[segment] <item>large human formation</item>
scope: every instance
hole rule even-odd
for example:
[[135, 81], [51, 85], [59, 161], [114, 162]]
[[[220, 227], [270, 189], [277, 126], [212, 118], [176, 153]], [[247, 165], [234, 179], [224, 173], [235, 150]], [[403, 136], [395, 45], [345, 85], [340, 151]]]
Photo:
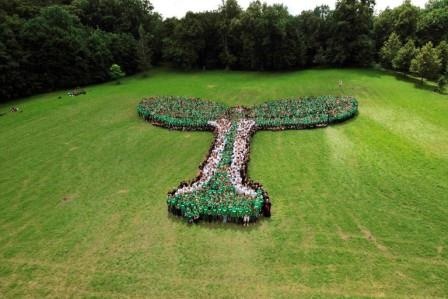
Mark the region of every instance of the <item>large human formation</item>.
[[167, 203], [169, 212], [177, 216], [184, 217], [191, 223], [202, 220], [209, 221], [235, 222], [247, 225], [251, 222], [256, 222], [261, 216], [270, 217], [271, 202], [267, 193], [260, 184], [249, 180], [247, 174], [247, 166], [249, 161], [250, 145], [250, 138], [257, 130], [264, 129], [272, 130], [299, 129], [322, 127], [351, 118], [357, 113], [357, 101], [350, 97], [334, 97], [326, 96], [272, 101], [256, 106], [251, 109], [238, 107], [229, 109], [223, 105], [208, 101], [190, 98], [178, 97], [155, 97], [141, 101], [137, 109], [138, 114], [146, 120], [156, 125], [171, 129], [190, 130], [214, 130], [215, 140], [205, 160], [201, 165], [199, 175], [193, 180], [189, 182], [182, 182], [178, 188], [168, 193]]

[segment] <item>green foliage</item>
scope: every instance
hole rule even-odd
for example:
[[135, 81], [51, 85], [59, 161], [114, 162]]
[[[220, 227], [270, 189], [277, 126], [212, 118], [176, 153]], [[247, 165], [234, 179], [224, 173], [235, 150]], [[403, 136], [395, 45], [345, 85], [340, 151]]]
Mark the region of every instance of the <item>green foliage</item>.
[[151, 3], [147, 0], [74, 0], [71, 5], [73, 10], [80, 19], [82, 23], [91, 28], [97, 28], [103, 31], [118, 33], [131, 33], [136, 40], [139, 36], [139, 27], [143, 24], [147, 24], [153, 16], [152, 13], [153, 7]]
[[0, 6], [0, 95], [1, 101], [24, 95], [29, 95], [44, 91], [77, 86], [106, 81], [109, 77], [109, 68], [112, 63], [120, 64], [126, 73], [131, 74], [136, 73], [138, 63], [137, 46], [138, 26], [142, 24], [152, 41], [147, 41], [149, 56], [153, 53], [151, 47], [157, 46], [158, 34], [162, 21], [158, 15], [152, 13], [152, 8], [148, 1], [133, 0], [129, 1], [103, 0], [99, 1], [81, 0], [45, 0], [41, 1], [13, 0], [6, 1], [2, 0]]
[[434, 79], [438, 77], [440, 71], [441, 65], [441, 61], [436, 50], [431, 42], [428, 43], [418, 50], [415, 58], [411, 61], [410, 71], [414, 73], [419, 76], [423, 81], [423, 78], [430, 79]]
[[396, 13], [394, 21], [393, 30], [401, 37], [411, 38], [415, 38], [417, 28], [417, 24], [420, 12], [418, 7], [414, 6], [410, 0], [405, 0], [402, 4], [395, 9]]
[[378, 58], [381, 58], [380, 53], [381, 49], [392, 33], [395, 32], [395, 28], [394, 24], [396, 19], [396, 13], [395, 9], [386, 8], [386, 9], [379, 14], [379, 15], [374, 18], [374, 36], [377, 55]]
[[392, 67], [397, 70], [408, 72], [411, 64], [412, 59], [415, 57], [417, 50], [416, 50], [414, 41], [411, 39], [409, 40], [408, 40], [404, 46], [399, 49], [395, 56], [392, 60]]
[[436, 47], [438, 57], [440, 58], [441, 66], [441, 73], [446, 74], [448, 74], [448, 43], [447, 41], [443, 41]]
[[304, 45], [300, 38], [296, 29], [295, 19], [290, 16], [285, 6], [279, 5], [268, 6], [259, 2], [253, 2], [242, 15], [239, 23], [240, 29], [242, 47], [242, 51], [240, 59], [241, 65], [244, 69], [260, 70], [273, 70], [288, 69], [304, 65]]
[[418, 21], [417, 33], [420, 39], [422, 44], [427, 41], [431, 41], [435, 44], [444, 41], [448, 41], [448, 1], [444, 0], [430, 0], [421, 14]]
[[241, 10], [236, 1], [225, 1], [217, 12], [197, 13], [188, 13], [183, 19], [169, 19], [165, 21], [164, 44], [164, 59], [183, 69], [211, 67], [257, 70], [283, 70], [319, 64], [346, 65], [369, 65], [374, 58], [372, 34], [373, 1], [357, 1], [352, 2], [348, 1], [339, 1], [335, 11], [331, 11], [327, 6], [321, 6], [312, 11], [307, 11], [296, 17], [290, 15], [284, 5], [269, 5], [258, 1], [252, 2], [246, 10]]
[[88, 52], [86, 66], [87, 64], [87, 69], [85, 73], [88, 78], [89, 76], [89, 81], [97, 82], [101, 82], [106, 81], [109, 77], [108, 70], [110, 66], [114, 60], [114, 51], [110, 48], [111, 43], [111, 39], [110, 35], [106, 34], [102, 31], [98, 30], [93, 30], [90, 34], [86, 41], [86, 47], [88, 48]]
[[319, 65], [326, 65], [328, 63], [325, 51], [324, 50], [322, 47], [320, 47], [314, 57], [313, 62], [314, 64]]
[[143, 26], [144, 25], [140, 25], [139, 30], [139, 38], [137, 46], [137, 51], [138, 67], [139, 71], [145, 72], [146, 71], [150, 69], [151, 65], [151, 50], [148, 43], [149, 43], [149, 39], [148, 35]]
[[169, 35], [164, 38], [164, 58], [172, 63], [176, 66], [185, 69], [190, 69], [196, 66], [196, 67], [200, 65], [200, 54], [205, 47], [206, 40], [203, 38], [204, 32], [204, 27], [199, 18], [198, 19], [199, 14], [188, 12], [182, 20], [173, 20], [172, 30]]
[[373, 28], [373, 15], [375, 0], [337, 0], [336, 7], [331, 16], [331, 35], [328, 40], [328, 51], [331, 63], [338, 65], [349, 65], [368, 66], [374, 60], [374, 46], [372, 38]]
[[300, 15], [296, 17], [296, 26], [299, 30], [299, 38], [303, 43], [303, 59], [306, 65], [310, 65], [315, 64], [320, 65], [319, 60], [324, 61], [323, 66], [330, 62], [326, 55], [327, 42], [331, 35], [332, 20], [330, 17], [332, 12], [328, 6], [320, 6], [311, 11], [303, 11]]
[[137, 71], [138, 67], [137, 54], [137, 42], [131, 34], [127, 33], [114, 33], [109, 35], [110, 37], [110, 48], [113, 55], [113, 62], [121, 66], [124, 72], [128, 74], [133, 74]]
[[[217, 10], [199, 13], [188, 13], [182, 18], [171, 18], [163, 20], [148, 0], [0, 0], [0, 100], [4, 100], [45, 91], [101, 82], [108, 79], [109, 66], [113, 63], [120, 65], [125, 73], [131, 75], [162, 63], [185, 69], [206, 69], [221, 68], [241, 70], [288, 70], [320, 65], [339, 66], [368, 66], [375, 60], [381, 61], [384, 67], [405, 70], [411, 53], [410, 45], [401, 51], [394, 66], [393, 60], [401, 47], [394, 49], [392, 44], [384, 58], [381, 49], [394, 31], [402, 42], [406, 42], [412, 39], [418, 48], [431, 40], [435, 46], [448, 41], [448, 6], [446, 0], [432, 0], [423, 9], [413, 6], [409, 0], [394, 9], [386, 9], [377, 16], [373, 14], [374, 0], [338, 0], [334, 9], [322, 5], [293, 17], [283, 5], [269, 5], [256, 0], [243, 10], [236, 0], [225, 0]], [[440, 55], [443, 73], [447, 66], [445, 55]]]
[[388, 39], [384, 44], [380, 51], [380, 56], [382, 65], [387, 68], [392, 68], [393, 61], [397, 55], [402, 46], [401, 42], [398, 36], [395, 32], [392, 32]]
[[118, 80], [119, 83], [119, 79], [123, 78], [126, 74], [124, 73], [119, 65], [115, 64], [112, 64], [109, 71], [109, 75], [112, 80]]
[[404, 41], [411, 39], [416, 39], [417, 24], [418, 24], [421, 13], [419, 8], [413, 5], [410, 0], [405, 0], [401, 5], [392, 9], [388, 8], [381, 12], [378, 16], [374, 18], [374, 31], [377, 50], [379, 51], [391, 34], [394, 32]]
[[18, 39], [24, 21], [14, 16], [5, 16], [4, 18], [0, 18], [0, 100], [19, 96], [23, 94], [28, 95], [34, 91], [29, 89], [29, 85], [34, 83], [28, 81], [28, 74], [23, 72], [22, 66], [26, 60], [27, 55]]
[[423, 45], [430, 41], [436, 44], [448, 39], [448, 2], [445, 0], [439, 0], [429, 1], [424, 9], [414, 6], [409, 0], [405, 0], [403, 4], [392, 9], [388, 8], [374, 18], [374, 29], [376, 46], [378, 51], [383, 45], [392, 32], [396, 32], [403, 42], [413, 38], [417, 45]]
[[236, 65], [238, 53], [236, 51], [237, 38], [235, 32], [235, 20], [238, 20], [242, 12], [241, 8], [236, 0], [227, 0], [223, 2], [223, 5], [219, 9], [219, 19], [218, 23], [219, 33], [222, 38], [222, 49], [219, 54], [219, 58], [225, 68], [228, 69], [231, 67]]
[[[50, 7], [42, 9], [39, 15], [24, 24], [20, 33], [23, 50], [27, 53], [34, 53], [23, 62], [22, 68], [30, 71], [27, 79], [30, 83], [31, 89], [35, 91], [43, 91], [49, 88], [50, 89], [69, 86], [68, 82], [77, 86], [89, 83], [85, 75], [89, 71], [88, 58], [90, 53], [85, 45], [87, 35], [80, 24], [78, 19], [60, 6], [50, 6]], [[95, 63], [93, 66], [98, 67]]]
[[[411, 4], [411, 1], [407, 0], [401, 5], [392, 9], [387, 9], [374, 18], [374, 28], [377, 50], [380, 46], [379, 57], [383, 66], [387, 68], [399, 70], [405, 72], [409, 71], [410, 63], [417, 51], [413, 49], [416, 46], [422, 46], [426, 45], [430, 42], [435, 45], [440, 44], [437, 48], [439, 58], [441, 59], [441, 66], [442, 74], [446, 69], [446, 60], [444, 57], [448, 56], [446, 46], [446, 42], [448, 38], [448, 2], [445, 0], [439, 0], [429, 1], [423, 10]], [[427, 72], [425, 78], [436, 79], [438, 76], [438, 70], [437, 63], [427, 62], [431, 64], [427, 66], [421, 65], [422, 73], [424, 68], [433, 70]], [[398, 38], [407, 43], [397, 51]], [[418, 59], [414, 64], [414, 73], [418, 73], [417, 71]], [[392, 34], [397, 33], [393, 40], [391, 40]], [[424, 57], [419, 57], [421, 62]], [[430, 52], [429, 56], [435, 56]], [[431, 60], [436, 61], [433, 57]], [[431, 75], [430, 73], [436, 71]]]

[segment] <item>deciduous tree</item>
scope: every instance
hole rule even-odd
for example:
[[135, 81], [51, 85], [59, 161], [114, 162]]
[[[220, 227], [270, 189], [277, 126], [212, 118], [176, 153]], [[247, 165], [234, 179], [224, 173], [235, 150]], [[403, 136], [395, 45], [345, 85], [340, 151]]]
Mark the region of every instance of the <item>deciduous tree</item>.
[[392, 68], [392, 63], [396, 56], [398, 52], [402, 46], [401, 42], [398, 36], [394, 31], [389, 37], [388, 39], [384, 44], [380, 51], [380, 55], [381, 63], [384, 67], [388, 68]]
[[443, 41], [437, 46], [436, 50], [441, 62], [441, 73], [446, 74], [448, 73], [448, 43], [447, 41]]
[[399, 49], [395, 56], [392, 60], [392, 64], [393, 68], [397, 70], [406, 72], [409, 70], [412, 59], [415, 57], [416, 51], [415, 44], [414, 42], [411, 38], [404, 46]]
[[121, 67], [117, 64], [112, 64], [109, 71], [110, 78], [117, 81], [117, 84], [120, 84], [120, 79], [127, 75], [122, 71]]
[[152, 56], [151, 50], [149, 46], [149, 38], [148, 34], [144, 28], [145, 27], [141, 24], [139, 28], [139, 39], [137, 45], [137, 55], [138, 67], [139, 71], [144, 72], [146, 72], [151, 66], [151, 54]]
[[438, 78], [440, 69], [441, 67], [441, 63], [440, 59], [436, 50], [433, 46], [432, 42], [428, 42], [428, 43], [418, 50], [415, 58], [411, 61], [410, 71], [414, 73], [420, 77], [423, 82], [423, 78], [430, 79], [434, 79]]

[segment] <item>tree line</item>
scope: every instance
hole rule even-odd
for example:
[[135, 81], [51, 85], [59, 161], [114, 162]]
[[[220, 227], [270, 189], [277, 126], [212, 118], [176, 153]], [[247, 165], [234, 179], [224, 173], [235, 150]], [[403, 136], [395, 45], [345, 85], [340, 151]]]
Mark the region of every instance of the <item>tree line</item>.
[[282, 4], [268, 5], [259, 1], [252, 2], [247, 9], [242, 9], [236, 0], [226, 0], [214, 11], [197, 13], [189, 12], [182, 18], [163, 18], [155, 11], [149, 0], [0, 0], [0, 99], [5, 100], [51, 90], [85, 85], [110, 80], [118, 70], [128, 74], [147, 71], [151, 66], [166, 64], [183, 69], [286, 70], [318, 66], [355, 67], [367, 67], [378, 61], [383, 67], [404, 72], [410, 72], [423, 78], [434, 79], [442, 78], [447, 72], [448, 50], [448, 0], [430, 0], [423, 9], [414, 6], [408, 1], [395, 8], [387, 9], [376, 15], [374, 11], [375, 0], [337, 0], [335, 9], [322, 5], [294, 16]]

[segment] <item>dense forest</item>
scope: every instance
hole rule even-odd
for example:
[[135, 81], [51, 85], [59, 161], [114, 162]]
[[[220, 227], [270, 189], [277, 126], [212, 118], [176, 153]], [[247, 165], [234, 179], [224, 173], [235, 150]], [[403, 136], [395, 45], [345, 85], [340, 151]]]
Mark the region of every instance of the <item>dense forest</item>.
[[374, 14], [375, 0], [338, 0], [333, 11], [327, 6], [320, 6], [296, 16], [291, 15], [284, 5], [268, 5], [258, 1], [252, 2], [246, 10], [242, 9], [236, 0], [223, 1], [222, 5], [214, 11], [199, 13], [188, 12], [183, 18], [161, 18], [148, 0], [0, 0], [0, 101], [51, 90], [85, 85], [110, 80], [117, 70], [127, 74], [143, 72], [156, 65], [167, 64], [183, 69], [279, 70], [299, 69], [316, 66], [366, 67], [378, 62], [385, 68], [411, 73], [421, 78], [436, 80], [443, 84], [447, 73], [448, 55], [448, 0], [430, 0], [424, 8], [419, 8], [406, 1], [398, 7], [384, 10], [378, 14]]

